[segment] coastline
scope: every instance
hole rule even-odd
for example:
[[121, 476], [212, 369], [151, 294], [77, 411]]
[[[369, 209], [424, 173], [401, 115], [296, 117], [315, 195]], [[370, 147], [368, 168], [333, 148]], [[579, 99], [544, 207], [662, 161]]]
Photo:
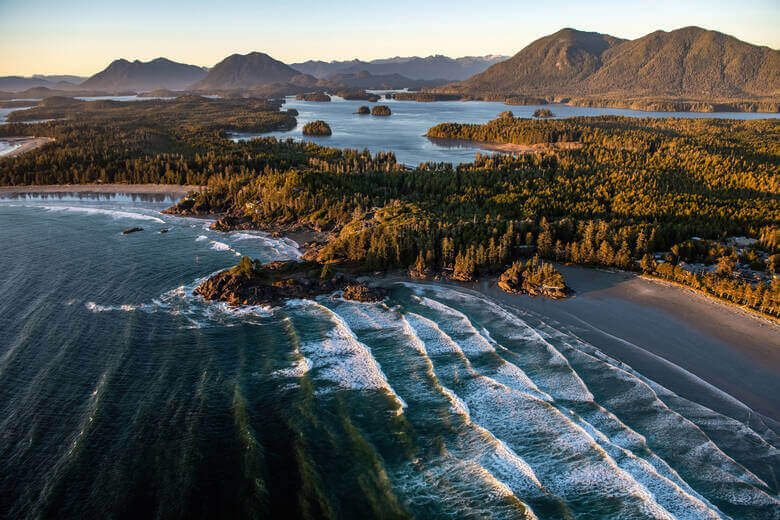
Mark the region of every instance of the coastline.
[[[372, 280], [382, 285], [404, 282], [455, 287], [472, 290], [520, 310], [527, 310], [543, 318], [546, 323], [567, 328], [608, 355], [627, 364], [645, 376], [681, 396], [741, 421], [747, 421], [751, 410], [763, 416], [764, 422], [780, 434], [780, 364], [780, 322], [687, 287], [629, 272], [556, 264], [574, 295], [564, 299], [559, 299], [507, 293], [498, 287], [496, 275], [469, 283], [450, 280], [416, 279], [399, 270], [389, 272]], [[277, 235], [302, 243], [289, 233], [283, 232]]]
[[21, 145], [7, 153], [0, 156], [0, 159], [15, 157], [38, 148], [49, 143], [54, 142], [54, 138], [44, 137], [12, 137], [10, 138], [4, 138], [1, 140], [12, 143], [21, 143]]
[[629, 365], [645, 376], [681, 396], [742, 421], [747, 421], [745, 406], [762, 415], [776, 432], [780, 432], [780, 404], [775, 396], [780, 395], [780, 325], [735, 306], [683, 288], [646, 279], [636, 274], [570, 266], [557, 266], [575, 293], [572, 297], [559, 300], [506, 293], [497, 286], [493, 277], [472, 283], [463, 283], [447, 280], [416, 280], [402, 274], [387, 275], [387, 282], [410, 282], [470, 289], [521, 311], [530, 311], [551, 325], [568, 329], [606, 354]]
[[[780, 325], [735, 305], [662, 280], [648, 279], [634, 273], [569, 266], [557, 266], [575, 293], [573, 297], [560, 300], [504, 293], [496, 284], [494, 276], [470, 284], [447, 280], [417, 280], [400, 271], [388, 273], [376, 280], [381, 284], [401, 281], [434, 285], [446, 285], [476, 291], [517, 309], [530, 311], [544, 318], [545, 322], [567, 328], [608, 355], [623, 362], [679, 395], [741, 420], [745, 420], [745, 409], [724, 397], [724, 392], [769, 419], [776, 431], [780, 432], [780, 404], [776, 397], [780, 392]], [[34, 193], [90, 193], [167, 194], [184, 195], [200, 186], [161, 185], [90, 184], [0, 187], [0, 195]], [[318, 234], [309, 230], [272, 230], [271, 236], [291, 238], [303, 251], [305, 243], [317, 238]]]
[[443, 138], [424, 135], [428, 140], [439, 146], [454, 148], [472, 148], [511, 154], [520, 154], [545, 153], [563, 150], [575, 150], [583, 147], [583, 143], [575, 142], [565, 142], [541, 143], [530, 145], [507, 143], [495, 143], [484, 141], [479, 141], [466, 139], [448, 138]]
[[775, 325], [780, 326], [780, 318], [764, 314], [758, 311], [745, 306], [740, 305], [728, 300], [698, 289], [670, 280], [654, 276], [645, 273], [637, 276], [649, 282], [685, 290], [697, 297], [704, 298], [712, 303], [724, 306], [736, 312], [741, 312], [747, 317], [768, 322]]
[[0, 186], [0, 196], [7, 195], [38, 193], [112, 193], [135, 194], [172, 194], [184, 196], [189, 192], [199, 190], [203, 186], [193, 185], [151, 184], [67, 184], [63, 185], [35, 185], [13, 186]]

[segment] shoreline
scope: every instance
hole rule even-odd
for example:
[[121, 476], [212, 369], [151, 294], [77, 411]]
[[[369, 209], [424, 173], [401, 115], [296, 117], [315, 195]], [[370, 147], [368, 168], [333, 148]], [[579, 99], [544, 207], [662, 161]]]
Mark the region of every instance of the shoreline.
[[[471, 97], [467, 95], [460, 99], [447, 99], [424, 101], [410, 99], [397, 101], [408, 101], [421, 103], [442, 102], [454, 101], [459, 102], [491, 102], [500, 103], [508, 107], [516, 106], [531, 107], [543, 107], [559, 105], [568, 107], [606, 109], [629, 110], [640, 112], [647, 112], [677, 114], [767, 114], [767, 119], [780, 117], [779, 111], [765, 110], [760, 106], [755, 110], [744, 110], [732, 109], [734, 104], [749, 104], [766, 102], [773, 103], [773, 101], [752, 100], [722, 101], [707, 101], [683, 99], [672, 99], [648, 100], [649, 104], [639, 106], [635, 105], [642, 102], [641, 98], [637, 100], [627, 101], [615, 100], [614, 102], [597, 100], [591, 104], [587, 99], [580, 101], [548, 101], [542, 104], [536, 103], [507, 103], [499, 99], [486, 99], [482, 96]], [[678, 110], [662, 110], [663, 107], [653, 107], [651, 103], [680, 103], [684, 106], [677, 106]], [[711, 105], [715, 110], [701, 110], [693, 109], [697, 106]], [[512, 96], [498, 96], [506, 99]]]
[[189, 192], [200, 190], [202, 186], [195, 185], [151, 184], [67, 184], [63, 185], [34, 185], [12, 186], [0, 186], [0, 196], [6, 195], [40, 193], [111, 193], [134, 194], [179, 194], [185, 197]]
[[741, 421], [746, 421], [749, 414], [745, 407], [761, 415], [769, 426], [780, 434], [780, 405], [776, 397], [780, 392], [780, 325], [737, 307], [685, 288], [649, 280], [633, 273], [617, 272], [572, 266], [557, 266], [575, 293], [572, 297], [558, 300], [506, 293], [497, 286], [493, 276], [470, 284], [446, 280], [419, 280], [410, 278], [405, 273], [387, 274], [386, 282], [406, 282], [454, 287], [474, 291], [523, 312], [528, 311], [549, 325], [569, 330], [607, 355], [628, 365], [646, 377], [683, 397]]
[[0, 139], [10, 143], [21, 143], [21, 145], [7, 153], [0, 156], [0, 159], [15, 157], [55, 141], [53, 138], [45, 137], [10, 137]]
[[715, 295], [677, 282], [654, 276], [645, 274], [635, 274], [640, 278], [649, 282], [665, 286], [672, 287], [687, 291], [696, 297], [703, 298], [711, 303], [723, 306], [735, 312], [741, 313], [746, 317], [756, 320], [766, 322], [780, 327], [780, 318], [765, 314], [746, 306], [740, 305]]
[[[507, 293], [498, 287], [495, 275], [470, 283], [444, 279], [414, 279], [401, 269], [369, 277], [380, 285], [404, 282], [455, 287], [473, 291], [523, 311], [530, 311], [548, 323], [568, 329], [609, 356], [630, 366], [646, 377], [680, 396], [741, 421], [747, 421], [751, 411], [760, 414], [766, 424], [780, 434], [780, 373], [780, 322], [685, 286], [628, 272], [555, 264], [575, 293], [567, 298], [559, 299]], [[302, 244], [289, 234], [282, 232], [277, 235]]]
[[575, 150], [584, 147], [583, 143], [577, 142], [567, 142], [539, 143], [531, 145], [508, 143], [495, 143], [491, 142], [466, 139], [450, 138], [443, 138], [424, 135], [429, 141], [438, 146], [450, 148], [471, 148], [489, 151], [499, 152], [509, 154], [523, 154], [546, 153], [564, 150]]
[[[556, 265], [576, 294], [561, 300], [506, 293], [497, 286], [495, 275], [470, 284], [448, 280], [421, 280], [410, 278], [405, 271], [393, 271], [372, 278], [380, 284], [396, 281], [456, 287], [477, 292], [522, 311], [530, 311], [550, 323], [568, 329], [609, 356], [627, 364], [645, 376], [683, 397], [740, 420], [744, 420], [745, 406], [766, 417], [776, 431], [780, 433], [780, 369], [780, 323], [687, 287], [632, 273], [574, 266]], [[94, 185], [61, 185], [0, 187], [0, 195], [32, 193], [102, 193], [175, 194], [182, 195], [201, 186], [100, 184]], [[307, 241], [318, 238], [319, 233], [306, 229], [288, 230], [266, 230], [271, 236], [293, 240], [303, 252]], [[741, 407], [724, 398], [724, 393], [742, 403]]]

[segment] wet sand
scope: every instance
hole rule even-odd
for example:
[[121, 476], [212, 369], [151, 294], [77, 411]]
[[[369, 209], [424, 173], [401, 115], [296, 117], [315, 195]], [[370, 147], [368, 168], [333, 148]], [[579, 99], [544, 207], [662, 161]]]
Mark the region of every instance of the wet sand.
[[21, 143], [21, 145], [7, 153], [0, 156], [0, 159], [5, 158], [9, 158], [17, 156], [35, 149], [39, 147], [54, 141], [54, 138], [42, 137], [36, 137], [30, 138], [24, 137], [26, 138], [4, 138], [1, 140], [12, 143]]
[[531, 311], [542, 318], [548, 325], [570, 331], [608, 355], [627, 364], [645, 376], [684, 397], [745, 422], [751, 413], [743, 404], [764, 416], [776, 431], [780, 431], [780, 326], [776, 323], [687, 289], [643, 278], [632, 273], [614, 272], [568, 266], [558, 267], [576, 293], [572, 298], [560, 300], [503, 293], [491, 278], [470, 285], [447, 281], [425, 282], [470, 288], [518, 309]]

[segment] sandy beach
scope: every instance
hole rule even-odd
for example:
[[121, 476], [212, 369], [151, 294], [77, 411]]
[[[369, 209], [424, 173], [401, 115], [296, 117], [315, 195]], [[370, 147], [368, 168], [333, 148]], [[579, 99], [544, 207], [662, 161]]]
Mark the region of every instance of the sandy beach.
[[[573, 297], [562, 300], [507, 294], [497, 287], [493, 278], [471, 284], [443, 281], [424, 282], [469, 288], [521, 310], [530, 311], [553, 327], [567, 329], [612, 357], [626, 363], [644, 375], [682, 396], [740, 420], [746, 420], [746, 410], [735, 399], [768, 418], [776, 431], [780, 431], [780, 336], [780, 326], [776, 323], [687, 289], [644, 278], [631, 273], [606, 271], [569, 266], [558, 266], [568, 283], [576, 292]], [[401, 278], [389, 276], [387, 282]]]
[[3, 141], [21, 145], [5, 154], [0, 155], [0, 159], [14, 157], [30, 151], [54, 141], [54, 138], [42, 137], [34, 137], [32, 138], [25, 137], [21, 138], [3, 138]]

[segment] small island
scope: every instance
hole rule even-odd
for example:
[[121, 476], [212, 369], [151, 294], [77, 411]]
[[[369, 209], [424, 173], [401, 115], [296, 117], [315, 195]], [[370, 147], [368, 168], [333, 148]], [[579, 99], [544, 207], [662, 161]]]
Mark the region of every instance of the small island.
[[384, 105], [379, 105], [372, 108], [371, 114], [374, 116], [389, 116], [391, 115], [391, 111], [389, 107]]
[[321, 102], [331, 102], [331, 97], [321, 92], [316, 92], [314, 93], [300, 94], [296, 95], [296, 100], [302, 101]]
[[371, 102], [377, 102], [380, 98], [375, 94], [369, 93], [364, 90], [352, 90], [348, 91], [341, 91], [337, 92], [338, 96], [346, 100], [363, 100]]
[[358, 108], [357, 113], [358, 114], [363, 115], [367, 115], [371, 113], [370, 108], [367, 106], [362, 106]]
[[554, 115], [550, 110], [545, 108], [540, 108], [542, 109], [536, 109], [533, 114], [533, 117], [538, 118], [549, 118], [554, 117]]
[[526, 96], [512, 96], [503, 100], [506, 105], [537, 105], [546, 104], [546, 100], [542, 98]]
[[431, 102], [442, 101], [455, 101], [464, 100], [463, 96], [459, 94], [425, 92], [424, 92], [398, 92], [391, 95], [393, 99], [401, 101]]
[[498, 118], [503, 119], [513, 119], [514, 115], [512, 111], [507, 110], [502, 112], [498, 114]]
[[358, 280], [350, 273], [332, 266], [314, 261], [276, 261], [264, 264], [243, 256], [241, 261], [231, 269], [222, 271], [212, 276], [195, 289], [193, 294], [201, 296], [208, 300], [222, 301], [232, 305], [279, 305], [289, 298], [313, 298], [317, 296], [336, 293], [343, 298], [364, 302], [380, 301], [388, 294], [384, 288], [370, 286]]
[[321, 120], [316, 121], [307, 123], [303, 126], [302, 131], [303, 135], [312, 136], [328, 136], [332, 135], [332, 131], [329, 125], [325, 122]]
[[514, 294], [542, 295], [556, 299], [565, 298], [571, 294], [571, 290], [567, 287], [561, 274], [551, 263], [543, 262], [537, 256], [525, 262], [517, 260], [505, 271], [499, 277], [497, 282], [499, 287], [507, 293]]
[[179, 91], [175, 91], [167, 89], [161, 88], [162, 89], [157, 89], [146, 92], [137, 93], [137, 97], [142, 98], [174, 98], [185, 94], [185, 92]]

